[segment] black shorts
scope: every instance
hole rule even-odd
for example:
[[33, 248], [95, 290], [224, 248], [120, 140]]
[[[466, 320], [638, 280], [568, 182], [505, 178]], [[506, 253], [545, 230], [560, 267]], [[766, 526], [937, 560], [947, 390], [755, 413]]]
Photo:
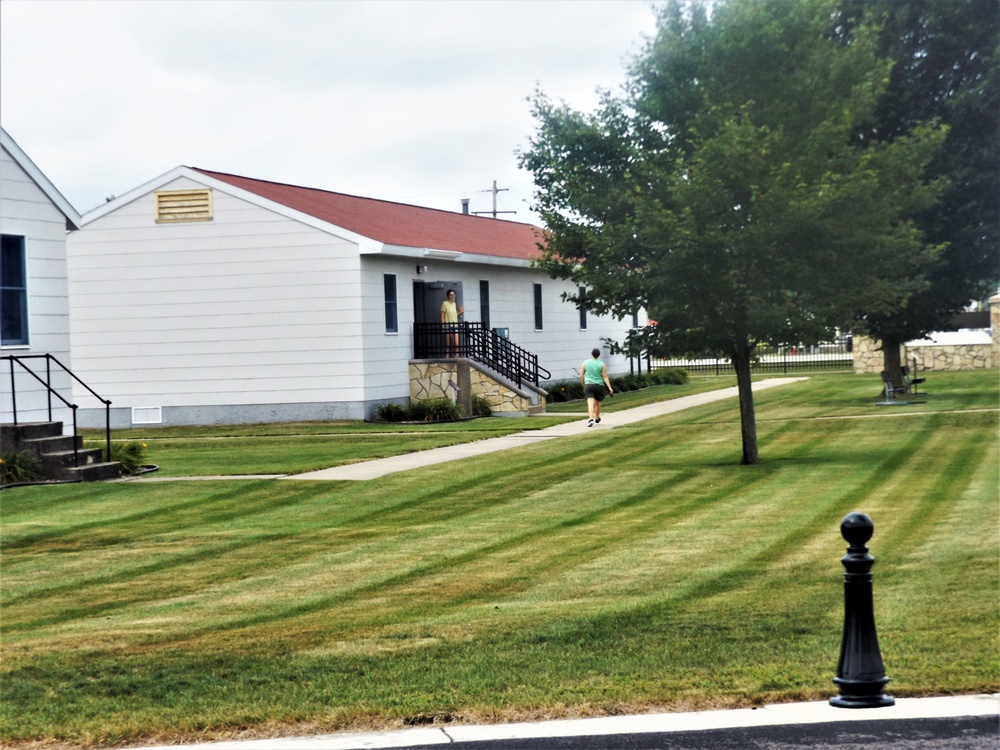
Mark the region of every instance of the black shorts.
[[589, 383], [584, 385], [584, 391], [585, 397], [594, 399], [599, 402], [602, 402], [606, 395], [605, 385]]

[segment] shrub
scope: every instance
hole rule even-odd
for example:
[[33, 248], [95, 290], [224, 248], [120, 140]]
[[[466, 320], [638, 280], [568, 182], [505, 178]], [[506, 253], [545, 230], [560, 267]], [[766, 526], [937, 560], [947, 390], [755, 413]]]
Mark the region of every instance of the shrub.
[[394, 403], [383, 403], [376, 406], [374, 414], [377, 421], [388, 422], [402, 422], [410, 419], [410, 409], [405, 405]]
[[436, 421], [446, 421], [460, 419], [462, 415], [458, 407], [448, 399], [442, 398], [421, 401], [411, 405], [409, 409], [410, 420], [431, 422]]
[[624, 392], [638, 390], [646, 386], [642, 378], [633, 374], [627, 374], [612, 380], [612, 385], [616, 391]]
[[136, 441], [127, 441], [123, 442], [111, 442], [111, 455], [109, 461], [118, 462], [121, 466], [121, 472], [125, 475], [132, 475], [140, 472], [146, 466], [145, 451], [147, 444]]
[[675, 385], [680, 385], [688, 382], [688, 375], [685, 370], [676, 368], [661, 368], [653, 371], [651, 375], [655, 384], [664, 385], [672, 384]]
[[487, 417], [492, 416], [492, 408], [490, 402], [484, 397], [477, 395], [472, 395], [472, 416], [481, 417]]
[[41, 473], [41, 463], [39, 457], [34, 451], [26, 450], [20, 450], [0, 454], [0, 485], [42, 481], [46, 478]]
[[583, 387], [578, 380], [568, 380], [566, 381], [561, 381], [547, 385], [546, 390], [549, 395], [549, 400], [554, 403], [583, 399]]

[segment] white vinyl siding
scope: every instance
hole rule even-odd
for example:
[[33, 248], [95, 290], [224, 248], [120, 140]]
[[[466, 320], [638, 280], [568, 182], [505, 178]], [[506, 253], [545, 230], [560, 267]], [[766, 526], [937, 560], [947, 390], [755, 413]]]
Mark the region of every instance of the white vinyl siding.
[[108, 391], [116, 406], [202, 406], [361, 401], [363, 385], [360, 301], [357, 296], [361, 268], [356, 245], [228, 195], [215, 193], [212, 223], [155, 224], [150, 194], [88, 224], [71, 242], [70, 259], [74, 343], [80, 375]]
[[[51, 354], [68, 367], [74, 366], [70, 354], [70, 332], [66, 254], [67, 218], [4, 148], [0, 148], [0, 228], [3, 234], [24, 237], [28, 342], [24, 345], [1, 347], [0, 352], [5, 355]], [[34, 379], [15, 368], [19, 421], [39, 421], [47, 419], [47, 400], [44, 389]], [[0, 421], [12, 421], [9, 366], [5, 361], [0, 371]], [[70, 377], [56, 370], [52, 376], [53, 387], [68, 401], [74, 401]], [[53, 418], [72, 424], [70, 409], [63, 409], [55, 398]], [[39, 372], [44, 379], [45, 365], [43, 360], [35, 360]]]

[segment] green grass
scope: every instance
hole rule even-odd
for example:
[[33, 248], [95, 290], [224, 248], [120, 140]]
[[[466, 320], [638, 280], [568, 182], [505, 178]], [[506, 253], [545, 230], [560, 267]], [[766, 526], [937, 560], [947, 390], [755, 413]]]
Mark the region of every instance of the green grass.
[[[2, 491], [0, 737], [7, 747], [34, 742], [97, 745], [393, 726], [430, 720], [483, 721], [730, 706], [822, 699], [832, 694], [843, 617], [840, 519], [854, 509], [872, 516], [876, 619], [892, 695], [909, 696], [998, 691], [1000, 480], [997, 371], [933, 374], [925, 405], [876, 407], [877, 385], [872, 377], [828, 375], [758, 394], [757, 415], [763, 465], [741, 467], [736, 399], [629, 425], [357, 483], [257, 479], [29, 487]], [[216, 464], [242, 466], [239, 441]], [[285, 434], [287, 450], [297, 454], [312, 440]], [[315, 426], [318, 443], [342, 427]]]
[[[668, 385], [654, 386], [640, 390], [617, 393], [614, 397], [606, 398], [602, 405], [602, 411], [610, 413], [622, 409], [635, 407], [670, 399], [736, 385], [735, 378], [715, 377], [693, 378], [689, 382], [682, 385]], [[587, 403], [586, 399], [570, 401], [547, 405], [546, 412], [550, 414], [587, 414]]]
[[[553, 416], [524, 419], [493, 418], [434, 424], [390, 424], [347, 422], [320, 422], [194, 427], [135, 428], [114, 431], [112, 441], [140, 441], [146, 445], [145, 455], [148, 462], [159, 467], [157, 476], [218, 476], [292, 474], [500, 436], [527, 430], [539, 429], [565, 421], [568, 417]], [[88, 447], [103, 446], [103, 430], [84, 430]]]

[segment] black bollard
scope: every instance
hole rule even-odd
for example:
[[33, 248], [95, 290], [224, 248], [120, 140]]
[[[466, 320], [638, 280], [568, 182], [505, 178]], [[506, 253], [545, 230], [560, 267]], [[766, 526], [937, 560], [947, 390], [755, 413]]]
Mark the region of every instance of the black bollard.
[[844, 517], [841, 526], [842, 537], [850, 544], [842, 562], [846, 570], [844, 578], [845, 608], [844, 627], [837, 676], [833, 681], [839, 686], [839, 695], [830, 699], [830, 705], [843, 708], [874, 708], [894, 705], [894, 698], [884, 694], [883, 689], [889, 679], [886, 675], [879, 648], [874, 616], [871, 569], [875, 561], [864, 544], [872, 537], [874, 526], [870, 518], [863, 513], [853, 512]]

